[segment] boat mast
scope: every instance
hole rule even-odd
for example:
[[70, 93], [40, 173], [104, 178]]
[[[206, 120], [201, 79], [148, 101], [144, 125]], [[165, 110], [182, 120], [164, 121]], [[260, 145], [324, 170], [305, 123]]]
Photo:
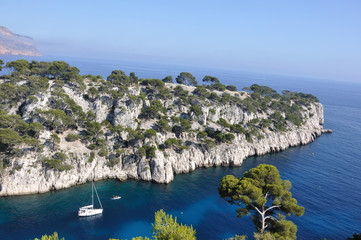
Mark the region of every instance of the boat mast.
[[96, 193], [97, 198], [101, 207], [101, 210], [102, 208], [103, 210], [102, 205], [100, 200], [96, 189], [94, 185], [94, 189]]
[[92, 208], [94, 208], [94, 203], [93, 192], [94, 184], [92, 179]]

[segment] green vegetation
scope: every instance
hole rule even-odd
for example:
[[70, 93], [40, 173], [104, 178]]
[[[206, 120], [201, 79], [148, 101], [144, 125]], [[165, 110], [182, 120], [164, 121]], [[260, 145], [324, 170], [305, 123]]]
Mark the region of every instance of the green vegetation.
[[[166, 214], [164, 210], [162, 209], [155, 213], [155, 220], [153, 225], [152, 223], [153, 240], [195, 240], [196, 238], [195, 236], [196, 232], [192, 226], [183, 225], [178, 223], [176, 217], [174, 218], [170, 215]], [[145, 237], [146, 238], [140, 237], [136, 237], [131, 240], [150, 240], [149, 238]], [[120, 240], [118, 239], [108, 239], [111, 240]]]
[[[114, 70], [105, 80], [101, 76], [85, 75], [81, 76], [78, 69], [62, 61], [44, 62], [20, 60], [4, 63], [0, 59], [0, 71], [5, 67], [11, 73], [0, 76], [0, 157], [18, 157], [31, 151], [42, 152], [45, 147], [52, 151], [50, 156], [46, 156], [42, 162], [45, 168], [63, 171], [69, 169], [70, 165], [56, 154], [62, 148], [61, 144], [69, 144], [78, 140], [92, 151], [87, 158], [90, 163], [95, 159], [95, 155], [106, 158], [108, 166], [115, 166], [123, 157], [134, 156], [137, 161], [142, 158], [153, 158], [158, 150], [167, 151], [171, 149], [180, 154], [191, 147], [199, 148], [203, 151], [209, 150], [218, 144], [230, 144], [240, 135], [250, 142], [263, 138], [265, 131], [286, 131], [302, 125], [313, 114], [307, 114], [311, 104], [319, 100], [313, 95], [287, 91], [280, 94], [268, 87], [255, 84], [246, 88], [246, 92], [238, 93], [236, 86], [223, 84], [217, 77], [206, 75], [202, 80], [203, 85], [199, 85], [194, 76], [188, 72], [181, 72], [174, 81], [180, 84], [174, 87], [172, 75], [161, 79], [140, 79], [133, 73], [127, 74], [120, 70]], [[231, 124], [227, 122], [230, 113], [221, 109], [235, 107], [247, 112], [249, 116], [266, 116], [266, 118], [256, 118]], [[128, 110], [140, 115], [135, 117], [133, 130], [122, 124], [117, 117], [127, 113]], [[102, 115], [103, 122], [99, 122], [99, 108]]]
[[63, 111], [59, 109], [52, 109], [45, 111], [39, 110], [40, 123], [41, 123], [50, 130], [54, 130], [59, 132], [63, 132], [71, 126], [75, 124], [74, 120]]
[[156, 127], [155, 127], [158, 132], [165, 133], [171, 131], [172, 129], [169, 125], [169, 119], [167, 118], [162, 118], [156, 123]]
[[73, 142], [79, 139], [79, 135], [77, 134], [69, 134], [65, 137], [66, 141], [71, 142]]
[[237, 91], [237, 87], [233, 85], [227, 85], [226, 88], [230, 91]]
[[156, 136], [157, 132], [153, 129], [149, 129], [145, 131], [144, 136], [147, 138], [151, 138], [155, 136]]
[[164, 82], [168, 83], [172, 83], [173, 81], [173, 80], [172, 76], [168, 76], [163, 79], [161, 80]]
[[182, 72], [177, 76], [176, 81], [177, 83], [182, 84], [183, 84], [191, 86], [197, 86], [198, 84], [195, 78], [191, 73], [187, 72]]
[[192, 105], [190, 109], [191, 113], [192, 112], [197, 116], [199, 116], [203, 114], [203, 112], [199, 106], [197, 105]]
[[180, 119], [179, 123], [181, 124], [179, 125], [174, 125], [172, 129], [172, 132], [179, 136], [180, 134], [189, 130], [190, 128], [191, 130], [191, 122], [189, 120], [185, 119]]
[[[54, 234], [48, 236], [46, 235], [42, 236], [41, 239], [36, 238], [33, 240], [59, 240], [59, 239], [58, 233], [56, 232], [52, 233]], [[64, 240], [64, 238], [61, 238], [60, 240]]]
[[189, 228], [187, 225], [183, 225], [178, 223], [176, 218], [173, 219], [172, 215], [170, 215], [166, 214], [162, 209], [155, 213], [155, 221], [153, 225], [153, 236], [155, 240], [168, 240], [172, 239], [177, 240], [175, 239], [184, 240], [194, 240], [196, 239], [195, 234], [196, 232], [191, 225]]
[[66, 159], [67, 161], [67, 157], [64, 153], [58, 152], [57, 152], [51, 157], [53, 158], [47, 158], [43, 159], [43, 166], [46, 168], [50, 168], [55, 169], [59, 171], [65, 171], [69, 170], [73, 168], [71, 165], [65, 163]]
[[94, 152], [90, 152], [90, 157], [89, 155], [88, 162], [92, 163], [91, 162], [94, 160], [95, 156], [95, 153]]
[[211, 129], [213, 128], [206, 128], [205, 132], [207, 135], [207, 136], [216, 140], [216, 142], [220, 143], [224, 143], [229, 142], [227, 143], [232, 143], [232, 142], [235, 138], [235, 136], [233, 134], [229, 133], [222, 133], [222, 131]]
[[219, 192], [221, 197], [231, 204], [239, 206], [237, 210], [237, 216], [242, 217], [253, 213], [253, 221], [259, 233], [264, 234], [268, 230], [277, 239], [296, 239], [297, 226], [291, 221], [287, 221], [281, 213], [285, 213], [289, 215], [293, 215], [302, 216], [305, 209], [297, 204], [297, 200], [293, 198], [290, 191], [291, 185], [290, 181], [281, 179], [277, 168], [271, 165], [261, 164], [259, 166], [244, 173], [243, 177], [237, 178], [231, 175], [225, 176], [220, 183]]
[[123, 71], [119, 70], [115, 70], [113, 72], [112, 70], [111, 76], [110, 74], [107, 78], [108, 82], [109, 80], [113, 85], [118, 86], [129, 86], [131, 82], [129, 78]]
[[148, 107], [143, 107], [142, 110], [141, 116], [145, 118], [159, 118], [163, 115], [160, 114], [165, 114], [166, 110], [166, 109], [163, 105], [161, 101], [157, 100], [153, 100]]
[[359, 233], [354, 233], [352, 238], [347, 238], [347, 240], [361, 240], [361, 233], [357, 234]]
[[206, 82], [210, 84], [220, 83], [219, 79], [216, 77], [210, 76], [206, 76], [201, 80], [204, 82]]

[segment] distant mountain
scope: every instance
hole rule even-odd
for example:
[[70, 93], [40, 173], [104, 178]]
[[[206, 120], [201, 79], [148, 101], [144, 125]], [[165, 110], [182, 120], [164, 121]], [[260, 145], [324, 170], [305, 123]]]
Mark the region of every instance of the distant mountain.
[[17, 34], [12, 33], [9, 29], [0, 25], [0, 55], [15, 55], [36, 56], [42, 56], [42, 54], [37, 50], [34, 42], [32, 38], [26, 36], [22, 36]]

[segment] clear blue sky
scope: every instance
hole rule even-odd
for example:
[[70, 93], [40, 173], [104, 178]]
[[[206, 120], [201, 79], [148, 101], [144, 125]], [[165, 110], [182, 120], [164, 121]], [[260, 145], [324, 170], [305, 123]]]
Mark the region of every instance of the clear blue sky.
[[184, 0], [180, 1], [162, 0], [110, 0], [102, 1], [64, 0], [60, 1], [38, 0], [23, 0], [9, 1], [1, 0], [0, 24], [19, 34], [30, 36], [36, 40], [39, 49], [46, 55], [76, 56], [128, 59], [134, 61], [154, 61], [167, 63], [232, 69], [255, 72], [272, 73], [361, 82], [361, 0], [355, 0], [233, 0], [216, 1], [210, 0]]

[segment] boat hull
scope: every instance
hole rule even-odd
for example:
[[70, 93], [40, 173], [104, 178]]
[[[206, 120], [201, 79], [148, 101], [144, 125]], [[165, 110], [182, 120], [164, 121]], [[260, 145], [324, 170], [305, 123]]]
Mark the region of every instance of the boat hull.
[[100, 214], [102, 214], [103, 210], [104, 209], [87, 209], [85, 210], [79, 210], [78, 212], [78, 216], [81, 217], [85, 217], [92, 216]]

